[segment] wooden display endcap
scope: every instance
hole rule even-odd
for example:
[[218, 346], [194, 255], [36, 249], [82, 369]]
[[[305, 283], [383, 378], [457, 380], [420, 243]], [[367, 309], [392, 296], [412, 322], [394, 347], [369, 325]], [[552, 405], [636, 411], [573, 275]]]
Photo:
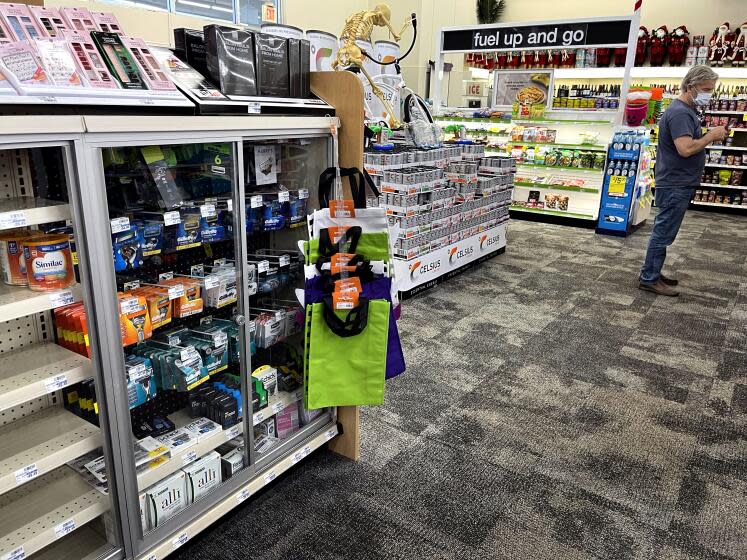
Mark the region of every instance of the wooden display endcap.
[[[347, 71], [311, 72], [311, 88], [313, 93], [335, 108], [335, 112], [341, 123], [338, 133], [339, 167], [356, 167], [363, 170], [364, 89], [361, 82], [355, 74]], [[329, 447], [335, 453], [356, 461], [360, 460], [360, 415], [358, 406], [338, 407], [338, 422], [342, 427], [342, 434], [330, 442]], [[345, 198], [351, 198], [348, 184], [344, 182]]]

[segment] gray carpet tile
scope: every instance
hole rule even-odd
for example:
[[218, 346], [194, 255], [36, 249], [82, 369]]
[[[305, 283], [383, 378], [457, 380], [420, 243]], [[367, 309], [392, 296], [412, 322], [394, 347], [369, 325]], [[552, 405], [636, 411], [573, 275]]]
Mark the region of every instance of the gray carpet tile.
[[682, 294], [678, 299], [658, 298], [635, 287], [650, 225], [627, 238], [599, 236], [588, 230], [520, 221], [510, 223], [507, 252], [405, 303], [400, 329], [409, 372], [388, 382], [384, 406], [362, 409], [362, 459], [356, 464], [322, 449], [175, 553], [176, 560], [418, 559], [542, 560], [747, 560], [747, 227], [743, 217], [689, 211], [676, 244], [670, 248], [665, 272], [680, 279]]

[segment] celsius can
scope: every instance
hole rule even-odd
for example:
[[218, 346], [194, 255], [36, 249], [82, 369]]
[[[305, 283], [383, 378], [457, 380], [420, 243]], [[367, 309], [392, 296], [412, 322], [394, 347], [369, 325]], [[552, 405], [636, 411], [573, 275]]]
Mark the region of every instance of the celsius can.
[[24, 251], [29, 288], [38, 291], [50, 291], [66, 288], [75, 283], [75, 279], [69, 237], [68, 235], [50, 234], [52, 235], [35, 235], [24, 241]]
[[3, 281], [7, 284], [12, 285], [27, 285], [28, 281], [25, 264], [23, 243], [32, 236], [27, 230], [11, 230], [0, 234], [0, 266], [2, 270]]

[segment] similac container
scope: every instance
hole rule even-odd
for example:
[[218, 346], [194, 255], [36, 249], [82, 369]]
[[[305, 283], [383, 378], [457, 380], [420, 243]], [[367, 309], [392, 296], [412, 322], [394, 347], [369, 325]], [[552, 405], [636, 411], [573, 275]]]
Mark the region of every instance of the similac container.
[[24, 252], [28, 282], [30, 289], [37, 291], [52, 291], [66, 288], [75, 283], [74, 269], [69, 239], [69, 235], [51, 234], [47, 235], [42, 234], [32, 236], [24, 241]]
[[23, 242], [31, 237], [30, 231], [17, 229], [4, 232], [0, 235], [0, 267], [2, 270], [3, 281], [7, 284], [12, 285], [27, 285], [28, 283], [24, 255]]

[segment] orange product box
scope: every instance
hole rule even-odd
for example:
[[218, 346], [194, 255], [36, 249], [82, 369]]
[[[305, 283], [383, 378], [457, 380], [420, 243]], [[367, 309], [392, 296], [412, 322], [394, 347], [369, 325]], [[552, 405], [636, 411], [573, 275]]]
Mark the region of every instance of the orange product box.
[[167, 288], [158, 286], [145, 286], [132, 291], [131, 293], [145, 298], [151, 322], [152, 330], [161, 327], [171, 322], [172, 318], [172, 306]]
[[90, 357], [90, 349], [87, 341], [86, 318], [86, 314], [82, 304], [80, 308], [73, 313], [70, 318], [73, 325], [74, 343], [76, 352], [82, 355]]
[[74, 306], [79, 305], [74, 303], [66, 306], [54, 309], [54, 315], [56, 331], [57, 344], [66, 348], [69, 348], [66, 331], [69, 328], [67, 319], [67, 315]]
[[130, 292], [124, 293], [118, 292], [120, 308], [120, 322], [122, 342], [125, 347], [146, 340], [152, 336], [152, 326], [148, 310], [147, 303], [144, 297], [134, 295]]
[[184, 286], [184, 295], [173, 300], [173, 316], [179, 318], [183, 318], [203, 312], [204, 304], [201, 294], [201, 284], [199, 280], [190, 278], [184, 278], [180, 277], [161, 282], [162, 285], [168, 286], [172, 286], [180, 284]]

